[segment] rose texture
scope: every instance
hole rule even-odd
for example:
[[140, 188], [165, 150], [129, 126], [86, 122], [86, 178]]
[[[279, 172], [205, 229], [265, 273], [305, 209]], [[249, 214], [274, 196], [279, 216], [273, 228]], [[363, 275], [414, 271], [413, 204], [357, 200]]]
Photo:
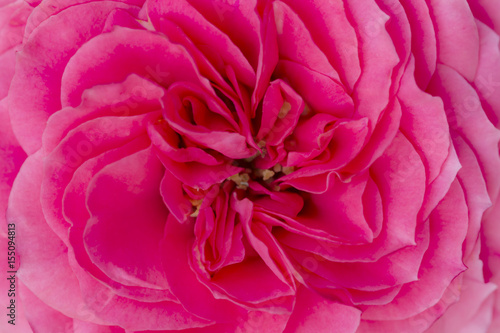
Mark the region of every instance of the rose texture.
[[[288, 0], [118, 0], [112, 1], [64, 0], [20, 1], [4, 0], [0, 2], [0, 125], [2, 248], [14, 247], [14, 259], [2, 259], [3, 274], [9, 269], [8, 262], [14, 260], [15, 282], [2, 277], [2, 307], [16, 301], [15, 326], [2, 319], [1, 332], [244, 332], [500, 332], [500, 299], [496, 288], [500, 282], [500, 48], [500, 3], [492, 0], [370, 0], [366, 1]], [[7, 289], [15, 288], [15, 296], [7, 296]]]

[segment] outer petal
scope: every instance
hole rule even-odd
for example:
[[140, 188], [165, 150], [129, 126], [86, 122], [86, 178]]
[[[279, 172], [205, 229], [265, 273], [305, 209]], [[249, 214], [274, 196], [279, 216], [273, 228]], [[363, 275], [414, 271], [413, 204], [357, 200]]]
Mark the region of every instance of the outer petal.
[[[16, 72], [10, 90], [10, 110], [14, 131], [19, 140], [22, 147], [29, 153], [34, 153], [41, 145], [41, 137], [47, 120], [50, 115], [61, 108], [60, 92], [61, 88], [61, 79], [65, 66], [70, 58], [82, 44], [101, 32], [107, 16], [115, 7], [132, 8], [115, 2], [103, 1], [89, 3], [71, 7], [48, 19], [34, 31], [24, 45], [17, 58]], [[74, 17], [80, 17], [79, 23], [74, 25]]]
[[84, 307], [79, 284], [68, 262], [67, 249], [65, 245], [46, 224], [40, 205], [40, 190], [42, 179], [42, 171], [40, 167], [43, 158], [39, 152], [28, 158], [21, 169], [13, 187], [9, 201], [8, 218], [8, 223], [15, 223], [19, 238], [24, 240], [19, 243], [17, 248], [22, 264], [18, 272], [18, 277], [43, 303], [67, 316], [75, 318], [82, 318], [79, 309]]

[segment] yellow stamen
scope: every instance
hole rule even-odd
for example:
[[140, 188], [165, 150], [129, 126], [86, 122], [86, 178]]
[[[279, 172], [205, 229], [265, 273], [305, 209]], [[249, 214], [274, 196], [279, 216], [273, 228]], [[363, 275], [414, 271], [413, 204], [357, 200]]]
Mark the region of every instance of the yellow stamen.
[[278, 114], [278, 118], [282, 119], [285, 118], [287, 114], [288, 114], [291, 109], [291, 104], [289, 102], [285, 101], [282, 106]]
[[267, 169], [263, 171], [263, 180], [265, 181], [269, 179], [275, 175], [275, 172], [270, 170], [267, 170]]
[[294, 167], [292, 166], [285, 166], [287, 167], [283, 167], [282, 170], [283, 174], [287, 175], [292, 173], [293, 171], [294, 173]]

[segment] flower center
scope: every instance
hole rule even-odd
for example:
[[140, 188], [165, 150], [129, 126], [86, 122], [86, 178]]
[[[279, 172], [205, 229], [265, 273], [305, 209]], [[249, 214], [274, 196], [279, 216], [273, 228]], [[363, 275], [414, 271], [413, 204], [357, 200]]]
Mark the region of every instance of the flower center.
[[249, 186], [249, 182], [254, 181], [271, 188], [276, 191], [281, 190], [278, 185], [273, 185], [277, 179], [294, 171], [294, 167], [285, 166], [285, 167], [278, 163], [271, 168], [267, 169], [256, 168], [250, 159], [246, 159], [244, 160], [237, 160], [232, 164], [246, 168], [241, 172], [231, 176], [226, 180], [233, 181], [238, 189], [246, 190]]

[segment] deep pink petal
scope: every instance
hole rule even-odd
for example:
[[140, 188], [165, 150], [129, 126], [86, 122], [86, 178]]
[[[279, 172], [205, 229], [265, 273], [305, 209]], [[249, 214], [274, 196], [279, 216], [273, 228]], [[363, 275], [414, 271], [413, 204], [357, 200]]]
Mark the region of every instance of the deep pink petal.
[[158, 118], [159, 113], [150, 113], [150, 114], [127, 117], [103, 117], [90, 120], [72, 130], [44, 160], [44, 175], [41, 202], [47, 222], [61, 239], [68, 243], [68, 236], [67, 231], [70, 224], [63, 218], [62, 205], [63, 193], [61, 189], [66, 187], [71, 180], [73, 174], [85, 161], [106, 151], [120, 146], [133, 140], [137, 137], [146, 133], [147, 124], [153, 119]]
[[280, 58], [296, 62], [312, 70], [323, 74], [340, 83], [340, 79], [337, 73], [328, 61], [326, 57], [313, 41], [310, 33], [304, 25], [297, 14], [289, 7], [285, 4], [281, 2], [274, 2], [273, 7], [278, 32], [278, 45]]
[[404, 8], [404, 14], [407, 15], [411, 31], [411, 49], [415, 59], [415, 70], [414, 74], [416, 82], [421, 89], [425, 89], [436, 68], [437, 54], [436, 34], [432, 19], [429, 13], [429, 5], [424, 1], [419, 1], [406, 0], [401, 1]]
[[90, 216], [86, 202], [86, 195], [89, 184], [96, 174], [106, 166], [115, 162], [123, 158], [148, 148], [150, 142], [145, 134], [132, 141], [120, 147], [108, 151], [94, 158], [89, 159], [78, 168], [64, 191], [63, 202], [63, 211], [65, 219], [71, 224], [69, 232], [69, 242], [68, 255], [70, 258], [70, 265], [78, 265], [87, 272], [113, 290], [117, 295], [131, 298], [136, 300], [155, 301], [171, 300], [172, 297], [168, 290], [162, 290], [145, 288], [134, 286], [130, 286], [119, 283], [119, 279], [113, 280], [103, 273], [90, 259], [84, 245], [83, 236], [85, 227]]
[[354, 307], [344, 305], [321, 297], [310, 290], [303, 287], [297, 291], [297, 297], [294, 309], [283, 333], [301, 332], [308, 333], [324, 333], [331, 332], [332, 328], [341, 333], [351, 333], [355, 332], [359, 324], [360, 318], [360, 311]]
[[[35, 152], [41, 145], [41, 137], [47, 120], [50, 115], [61, 108], [61, 78], [66, 65], [73, 54], [88, 40], [101, 32], [104, 23], [108, 14], [116, 7], [131, 8], [120, 3], [103, 1], [104, 2], [93, 2], [71, 7], [49, 18], [34, 31], [24, 45], [22, 51], [17, 55], [16, 72], [10, 90], [10, 110], [13, 127], [22, 147], [29, 153]], [[74, 25], [74, 17], [81, 17], [79, 24]]]
[[87, 121], [102, 117], [109, 116], [123, 117], [143, 114], [161, 109], [161, 102], [160, 100], [164, 93], [164, 89], [156, 84], [134, 74], [130, 74], [123, 82], [96, 86], [84, 91], [82, 95], [82, 103], [76, 107], [66, 107], [52, 115], [47, 122], [47, 126], [43, 134], [43, 146], [46, 153], [51, 152], [64, 138], [73, 129]]
[[398, 320], [407, 318], [423, 311], [438, 302], [446, 289], [454, 278], [465, 269], [462, 260], [462, 244], [467, 232], [468, 222], [468, 214], [463, 191], [458, 182], [454, 181], [448, 193], [432, 213], [430, 219], [431, 240], [427, 251], [424, 257], [419, 273], [419, 280], [405, 285], [394, 301], [386, 305], [368, 308], [363, 314], [363, 318], [369, 320]]
[[343, 2], [331, 2], [324, 0], [315, 0], [311, 2], [307, 2], [294, 0], [286, 0], [285, 2], [297, 13], [308, 29], [314, 41], [325, 54], [329, 61], [339, 74], [343, 83], [351, 93], [361, 73], [358, 49], [358, 41], [356, 37], [356, 29], [351, 22]]
[[[205, 55], [212, 62], [219, 73], [224, 73], [224, 66], [227, 64], [233, 68], [239, 80], [249, 86], [255, 85], [255, 71], [245, 56], [241, 49], [237, 47], [229, 37], [210, 22], [189, 2], [185, 0], [161, 2], [152, 0], [148, 2], [148, 14], [151, 19], [154, 26], [161, 31], [162, 20], [167, 20], [173, 22], [183, 30]], [[229, 15], [231, 11], [239, 12], [236, 8], [213, 2], [212, 5], [217, 7], [213, 9], [211, 14], [217, 21], [221, 22], [222, 17], [217, 15], [217, 9], [224, 15]], [[198, 2], [201, 7], [209, 7], [202, 2]], [[251, 52], [258, 52], [258, 48], [256, 47]], [[254, 34], [254, 42], [257, 42], [256, 37]], [[249, 1], [245, 3], [249, 6]], [[244, 20], [248, 20], [248, 15]]]
[[363, 3], [356, 1], [346, 1], [346, 12], [359, 28], [357, 34], [359, 46], [361, 70], [361, 75], [357, 81], [353, 97], [356, 108], [356, 113], [362, 117], [369, 117], [370, 123], [374, 124], [378, 119], [381, 113], [389, 106], [390, 96], [394, 88], [393, 85], [397, 83], [392, 80], [395, 69], [398, 64], [406, 59], [400, 59], [397, 50], [397, 44], [394, 43], [386, 27], [386, 23], [389, 19], [388, 15], [383, 12], [378, 6], [376, 2]]
[[[81, 294], [86, 303], [78, 310], [83, 320], [90, 321], [94, 323], [98, 323], [104, 321], [109, 325], [114, 326], [118, 325], [128, 331], [161, 330], [179, 330], [191, 328], [204, 327], [214, 323], [202, 319], [185, 310], [183, 306], [176, 302], [169, 301], [157, 302], [143, 302], [127, 297], [118, 296], [107, 287], [85, 272], [81, 267], [74, 265], [73, 270], [81, 286]], [[130, 315], [133, 312], [134, 316]]]
[[171, 42], [167, 39], [150, 31], [136, 30], [120, 27], [116, 27], [112, 32], [97, 36], [81, 47], [69, 61], [64, 71], [62, 78], [60, 99], [63, 107], [68, 106], [76, 106], [80, 104], [83, 91], [97, 85], [124, 81], [132, 72], [167, 88], [172, 82], [184, 81], [202, 85], [211, 90], [207, 80], [201, 77], [195, 67], [191, 57], [184, 48]]
[[[40, 190], [43, 174], [41, 167], [42, 161], [42, 155], [38, 152], [28, 158], [21, 169], [18, 177], [13, 186], [10, 198], [7, 220], [11, 223], [15, 223], [18, 237], [24, 241], [18, 243], [17, 251], [23, 264], [17, 274], [18, 278], [29, 289], [46, 305], [72, 318], [83, 318], [79, 310], [85, 307], [79, 283], [74, 274], [68, 262], [67, 248], [46, 223], [40, 204]], [[73, 297], [66, 297], [69, 293]]]
[[193, 226], [187, 223], [180, 224], [171, 214], [167, 221], [165, 229], [164, 237], [160, 244], [168, 282], [173, 293], [188, 311], [199, 316], [216, 320], [216, 322], [230, 322], [235, 320], [241, 310], [233, 303], [226, 300], [216, 299], [210, 290], [199, 281], [189, 264], [190, 260], [188, 254], [194, 241]]
[[151, 288], [166, 289], [168, 285], [165, 278], [159, 254], [159, 243], [162, 237], [163, 228], [169, 214], [160, 195], [159, 185], [164, 173], [164, 167], [149, 147], [106, 166], [94, 176], [87, 189], [87, 204], [90, 215], [84, 234], [84, 242], [91, 259], [101, 270], [114, 280], [127, 285], [138, 285]]
[[6, 232], [5, 215], [7, 208], [8, 200], [11, 188], [15, 178], [20, 168], [26, 157], [26, 155], [18, 143], [10, 126], [10, 119], [8, 111], [6, 107], [6, 99], [0, 100], [0, 159], [1, 163], [0, 170], [0, 234], [5, 236]]
[[276, 74], [281, 78], [287, 79], [291, 86], [304, 100], [311, 109], [315, 112], [329, 113], [335, 116], [342, 117], [347, 117], [351, 116], [354, 110], [354, 104], [352, 98], [348, 95], [343, 86], [324, 73], [315, 71], [301, 64], [288, 60], [284, 59], [279, 61], [276, 70]]
[[86, 321], [76, 320], [77, 319], [73, 320], [73, 326], [74, 332], [98, 333], [125, 333], [124, 329], [117, 326], [111, 326], [97, 325]]

